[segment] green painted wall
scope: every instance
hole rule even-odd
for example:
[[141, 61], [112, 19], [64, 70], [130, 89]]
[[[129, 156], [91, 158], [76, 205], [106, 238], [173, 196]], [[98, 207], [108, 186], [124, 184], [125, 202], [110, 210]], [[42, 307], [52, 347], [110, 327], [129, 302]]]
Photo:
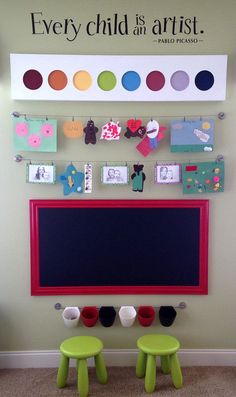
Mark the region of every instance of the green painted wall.
[[[1, 163], [0, 178], [1, 182], [0, 287], [0, 350], [22, 350], [57, 349], [61, 340], [78, 333], [96, 335], [104, 340], [106, 348], [134, 348], [136, 339], [146, 330], [137, 325], [128, 331], [120, 326], [119, 321], [109, 330], [99, 326], [89, 329], [82, 326], [73, 330], [65, 328], [61, 319], [61, 312], [54, 310], [54, 304], [59, 301], [64, 305], [85, 305], [162, 304], [177, 304], [184, 300], [188, 306], [186, 310], [180, 311], [173, 327], [165, 329], [158, 324], [152, 328], [152, 332], [168, 332], [180, 338], [183, 348], [235, 348], [235, 330], [236, 326], [235, 305], [236, 296], [235, 281], [236, 272], [235, 261], [236, 254], [235, 233], [235, 207], [236, 187], [234, 170], [236, 161], [235, 150], [236, 99], [235, 80], [236, 73], [235, 48], [236, 26], [235, 22], [236, 4], [234, 0], [178, 0], [133, 0], [127, 1], [63, 0], [24, 0], [20, 2], [0, 0], [1, 23], [0, 28], [0, 153]], [[83, 120], [92, 115], [100, 126], [110, 116], [123, 122], [130, 116], [142, 116], [147, 122], [150, 117], [165, 115], [160, 121], [168, 123], [172, 116], [197, 115], [216, 115], [222, 111], [226, 113], [225, 121], [216, 120], [216, 141], [214, 155], [222, 153], [226, 160], [225, 193], [201, 197], [210, 199], [209, 288], [209, 296], [98, 296], [30, 297], [29, 222], [28, 200], [32, 198], [63, 198], [61, 185], [45, 186], [26, 184], [25, 179], [25, 162], [18, 164], [13, 160], [15, 154], [12, 142], [12, 122], [11, 115], [13, 111], [34, 115], [57, 115], [59, 120], [59, 151], [53, 155], [32, 153], [29, 157], [33, 160], [53, 159], [58, 162], [58, 172], [62, 171], [70, 160], [96, 161], [94, 194], [90, 198], [108, 199], [117, 198], [137, 199], [130, 187], [109, 188], [99, 184], [99, 168], [102, 161], [128, 160], [133, 161], [140, 160], [134, 145], [124, 139], [118, 143], [98, 143], [95, 147], [84, 145], [83, 141], [69, 141], [64, 138], [62, 131], [63, 116], [72, 115], [84, 116]], [[15, 101], [11, 100], [9, 56], [10, 52], [28, 53], [85, 54], [228, 54], [227, 100], [223, 102], [114, 103], [44, 102]], [[172, 16], [195, 17], [204, 33], [191, 36], [203, 40], [195, 44], [167, 42], [174, 37], [171, 31], [163, 37], [168, 41], [164, 43], [158, 42], [159, 37], [150, 33], [154, 20]], [[42, 12], [43, 19], [59, 21], [69, 17], [82, 24], [80, 33], [74, 41], [68, 41], [64, 35], [41, 34], [33, 35], [30, 16], [31, 12]], [[85, 30], [86, 22], [94, 20], [98, 12], [106, 18], [115, 14], [128, 16], [130, 34], [113, 36], [99, 35], [89, 37]], [[148, 178], [142, 198], [184, 198], [180, 186], [154, 186], [152, 182], [153, 163], [157, 160], [157, 155], [152, 155], [144, 165]], [[158, 160], [188, 160], [191, 155], [170, 153], [167, 141], [158, 152]], [[144, 15], [148, 32], [138, 37], [133, 34], [136, 14]], [[198, 154], [197, 159], [207, 159], [207, 154]], [[186, 38], [192, 35], [181, 35]]]

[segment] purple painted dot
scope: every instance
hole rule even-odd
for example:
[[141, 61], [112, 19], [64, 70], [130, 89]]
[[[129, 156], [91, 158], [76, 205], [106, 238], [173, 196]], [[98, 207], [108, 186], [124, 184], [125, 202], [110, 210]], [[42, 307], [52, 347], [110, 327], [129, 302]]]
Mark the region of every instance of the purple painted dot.
[[31, 90], [36, 90], [41, 87], [43, 80], [41, 73], [36, 70], [32, 69], [30, 69], [24, 73], [23, 80], [23, 82], [26, 87], [27, 88]]
[[158, 91], [162, 89], [164, 87], [165, 83], [165, 78], [163, 74], [159, 71], [153, 71], [149, 73], [146, 79], [146, 84], [149, 89], [153, 91]]
[[186, 72], [179, 70], [181, 71], [176, 71], [171, 77], [170, 81], [172, 88], [176, 90], [177, 91], [182, 91], [186, 89], [188, 87], [190, 79], [189, 80], [189, 76]]

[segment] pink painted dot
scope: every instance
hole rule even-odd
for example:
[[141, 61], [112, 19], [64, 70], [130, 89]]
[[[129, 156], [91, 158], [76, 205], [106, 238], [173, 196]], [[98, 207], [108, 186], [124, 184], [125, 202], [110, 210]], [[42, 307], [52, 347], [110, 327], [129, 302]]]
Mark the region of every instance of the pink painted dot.
[[51, 124], [47, 123], [47, 124], [42, 125], [41, 129], [41, 133], [46, 137], [50, 137], [53, 136], [54, 132], [53, 127]]
[[153, 91], [158, 91], [162, 89], [164, 87], [165, 83], [165, 78], [163, 74], [159, 71], [153, 71], [149, 73], [146, 79], [146, 84], [149, 89]]
[[15, 128], [16, 132], [17, 135], [21, 137], [23, 137], [28, 134], [28, 127], [27, 123], [21, 122], [22, 123], [17, 123]]
[[29, 136], [28, 141], [28, 145], [35, 148], [39, 147], [41, 144], [41, 139], [38, 135], [34, 134], [33, 134]]

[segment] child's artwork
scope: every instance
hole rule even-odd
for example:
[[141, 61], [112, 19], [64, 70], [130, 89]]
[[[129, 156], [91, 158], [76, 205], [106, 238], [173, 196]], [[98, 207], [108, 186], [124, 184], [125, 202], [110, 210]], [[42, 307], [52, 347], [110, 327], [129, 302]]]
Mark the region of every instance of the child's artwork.
[[156, 164], [155, 167], [155, 181], [156, 183], [165, 184], [173, 184], [180, 183], [181, 181], [181, 165], [179, 164]]
[[160, 125], [159, 124], [156, 120], [150, 120], [147, 125], [146, 130], [147, 134], [146, 135], [142, 140], [136, 147], [136, 148], [144, 157], [148, 156], [151, 152], [155, 151], [159, 145], [159, 142], [165, 137], [164, 132], [166, 131], [167, 127]]
[[77, 171], [73, 164], [69, 164], [71, 165], [67, 166], [66, 171], [58, 177], [58, 182], [62, 183], [63, 185], [63, 191], [64, 195], [68, 195], [75, 192], [76, 193], [83, 193], [83, 188], [84, 174], [81, 172]]
[[143, 192], [144, 184], [146, 177], [145, 173], [143, 171], [144, 165], [142, 164], [135, 164], [133, 165], [134, 171], [131, 175], [132, 183], [132, 190], [136, 192]]
[[111, 120], [102, 127], [101, 135], [100, 139], [109, 140], [119, 140], [121, 131], [121, 127], [118, 121], [116, 122], [114, 122]]
[[98, 131], [98, 129], [95, 125], [93, 120], [90, 119], [87, 123], [86, 127], [84, 128], [85, 138], [85, 144], [89, 144], [90, 143], [92, 144], [96, 144], [96, 135]]
[[26, 151], [49, 152], [57, 152], [57, 120], [53, 119], [32, 119], [24, 117], [14, 117], [14, 134], [13, 138], [14, 142], [14, 146], [16, 150]]
[[33, 183], [46, 184], [54, 184], [56, 179], [56, 169], [54, 165], [42, 164], [36, 163], [38, 164], [33, 164], [29, 163], [31, 164], [27, 164], [27, 182]]
[[127, 128], [125, 133], [124, 136], [129, 139], [135, 137], [143, 138], [146, 132], [146, 128], [142, 125], [142, 120], [140, 119], [129, 119], [127, 122]]
[[214, 162], [190, 163], [182, 163], [182, 173], [183, 193], [186, 194], [207, 193], [223, 192], [224, 190], [224, 161]]
[[84, 165], [84, 170], [85, 178], [84, 185], [85, 185], [84, 189], [84, 193], [92, 193], [92, 164], [90, 163], [88, 163]]
[[79, 138], [83, 136], [83, 126], [82, 122], [78, 120], [77, 121], [71, 120], [73, 121], [65, 121], [63, 124], [63, 131], [64, 135], [68, 138]]
[[128, 166], [120, 166], [111, 165], [107, 166], [103, 166], [102, 169], [102, 183], [107, 184], [128, 184], [129, 178], [129, 171]]
[[213, 151], [214, 139], [214, 120], [210, 119], [187, 120], [182, 121], [180, 120], [176, 120], [172, 121], [171, 126], [171, 152], [209, 152]]

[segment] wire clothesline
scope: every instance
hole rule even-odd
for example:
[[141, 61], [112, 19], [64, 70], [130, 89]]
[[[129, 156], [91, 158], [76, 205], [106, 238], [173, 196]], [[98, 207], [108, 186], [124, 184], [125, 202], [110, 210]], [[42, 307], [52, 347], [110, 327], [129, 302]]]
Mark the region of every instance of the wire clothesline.
[[[20, 154], [16, 154], [14, 157], [14, 161], [20, 163], [18, 162], [26, 161], [31, 163], [32, 162], [41, 162], [51, 163], [53, 164], [59, 162], [79, 163], [84, 164], [92, 163], [97, 164], [123, 164], [136, 163], [134, 164], [141, 163], [150, 163], [154, 164], [169, 163], [173, 164], [185, 162], [198, 162], [203, 161], [203, 158], [195, 158], [187, 159], [183, 160], [183, 158], [179, 159], [156, 159], [150, 160], [144, 159], [136, 160], [138, 159], [120, 160], [113, 160], [115, 159], [109, 160], [90, 160], [92, 161], [85, 160], [81, 160], [75, 159], [77, 160], [67, 159], [43, 159], [39, 160], [30, 158], [26, 158], [24, 157]], [[214, 161], [219, 162], [224, 160], [223, 155], [219, 154], [215, 156], [210, 158], [208, 156], [207, 160], [210, 161]]]
[[219, 112], [218, 114], [210, 115], [202, 115], [204, 114], [198, 115], [186, 115], [188, 114], [182, 115], [152, 115], [150, 116], [146, 114], [147, 115], [125, 115], [127, 116], [114, 115], [110, 116], [106, 115], [78, 115], [74, 114], [70, 115], [65, 115], [47, 114], [41, 115], [43, 114], [32, 114], [22, 113], [17, 111], [13, 111], [11, 115], [14, 117], [35, 117], [46, 118], [46, 119], [51, 117], [64, 118], [69, 118], [73, 120], [75, 118], [83, 118], [92, 119], [90, 118], [109, 119], [111, 120], [116, 119], [120, 119], [124, 120], [130, 117], [135, 119], [136, 118], [147, 118], [151, 119], [156, 118], [160, 119], [161, 118], [167, 118], [165, 119], [172, 118], [178, 118], [182, 119], [195, 118], [207, 118], [211, 117], [213, 118], [217, 118], [221, 120], [225, 119], [226, 116], [224, 112]]

